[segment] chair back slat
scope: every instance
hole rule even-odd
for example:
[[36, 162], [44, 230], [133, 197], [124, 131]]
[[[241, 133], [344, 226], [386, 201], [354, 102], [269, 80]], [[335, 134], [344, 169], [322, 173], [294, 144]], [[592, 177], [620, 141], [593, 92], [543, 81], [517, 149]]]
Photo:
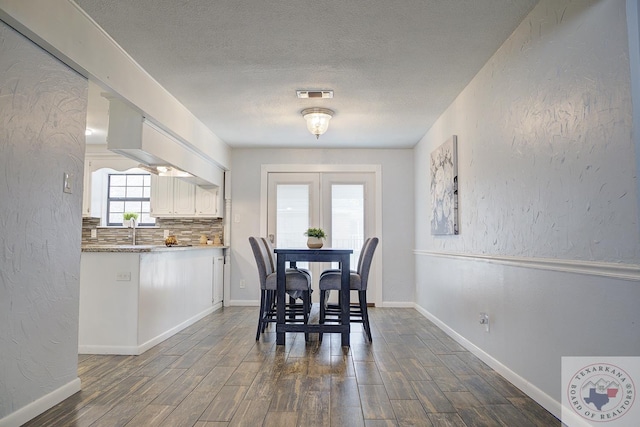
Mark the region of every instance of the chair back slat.
[[380, 240], [376, 237], [372, 238], [368, 239], [362, 253], [364, 254], [362, 258], [362, 262], [359, 266], [358, 273], [360, 275], [361, 285], [361, 290], [366, 290], [367, 288], [369, 274], [371, 265], [375, 250]]
[[371, 240], [373, 238], [366, 238], [364, 242], [360, 251], [360, 253], [357, 265], [355, 271], [359, 273], [362, 269], [362, 266], [367, 246]]
[[251, 236], [249, 240], [254, 256], [258, 270], [258, 273], [260, 281], [261, 289], [266, 289], [266, 280], [267, 276], [274, 272], [271, 263], [270, 259], [265, 246], [261, 239]]
[[272, 271], [276, 271], [277, 265], [276, 254], [275, 256], [274, 248], [271, 242], [268, 238], [262, 237], [261, 238], [262, 242], [264, 245], [268, 254], [271, 265]]

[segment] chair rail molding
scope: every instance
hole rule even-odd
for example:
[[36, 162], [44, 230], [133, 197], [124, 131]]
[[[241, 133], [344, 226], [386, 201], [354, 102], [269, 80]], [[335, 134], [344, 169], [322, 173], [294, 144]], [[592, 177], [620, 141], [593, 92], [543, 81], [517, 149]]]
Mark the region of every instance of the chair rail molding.
[[414, 250], [414, 254], [420, 256], [426, 256], [485, 262], [525, 268], [573, 273], [612, 278], [629, 281], [640, 282], [640, 264], [629, 264], [560, 259], [520, 257], [463, 253], [457, 253], [436, 251], [418, 250]]

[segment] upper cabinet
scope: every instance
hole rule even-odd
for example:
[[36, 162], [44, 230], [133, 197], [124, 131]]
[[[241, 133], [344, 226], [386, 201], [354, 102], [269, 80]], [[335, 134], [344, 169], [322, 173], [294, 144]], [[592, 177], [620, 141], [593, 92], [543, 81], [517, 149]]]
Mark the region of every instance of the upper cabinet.
[[177, 178], [163, 177], [152, 175], [151, 186], [151, 215], [154, 217], [197, 217], [220, 218], [223, 216], [223, 209], [219, 208], [223, 201], [219, 194], [218, 187], [201, 187]]
[[207, 188], [199, 186], [195, 187], [196, 216], [205, 217], [211, 216], [218, 217], [223, 217], [223, 211], [220, 207], [224, 201], [222, 197], [219, 196], [219, 187], [211, 188]]
[[105, 198], [107, 182], [105, 173], [101, 173], [102, 170], [119, 171], [125, 171], [138, 166], [137, 162], [108, 151], [104, 147], [88, 145], [85, 157], [85, 161], [83, 185], [83, 193], [82, 216], [89, 218], [101, 218], [105, 210]]

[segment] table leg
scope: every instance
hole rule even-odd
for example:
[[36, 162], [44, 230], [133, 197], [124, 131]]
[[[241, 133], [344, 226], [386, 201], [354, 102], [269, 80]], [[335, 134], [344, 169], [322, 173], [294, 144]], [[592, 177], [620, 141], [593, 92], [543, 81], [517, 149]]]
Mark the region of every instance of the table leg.
[[341, 265], [341, 309], [341, 323], [344, 328], [341, 335], [342, 346], [350, 346], [350, 269], [349, 254], [343, 258]]
[[285, 345], [285, 333], [283, 330], [285, 323], [285, 318], [286, 304], [285, 297], [286, 277], [286, 273], [284, 256], [278, 254], [277, 259], [277, 285], [276, 308], [276, 345]]

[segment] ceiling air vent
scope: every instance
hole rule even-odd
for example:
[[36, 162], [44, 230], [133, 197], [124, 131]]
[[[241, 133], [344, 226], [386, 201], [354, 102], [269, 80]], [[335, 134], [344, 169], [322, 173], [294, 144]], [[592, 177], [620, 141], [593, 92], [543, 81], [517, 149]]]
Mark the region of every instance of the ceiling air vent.
[[296, 90], [297, 98], [301, 99], [316, 98], [314, 99], [320, 98], [324, 99], [333, 98], [333, 90]]

